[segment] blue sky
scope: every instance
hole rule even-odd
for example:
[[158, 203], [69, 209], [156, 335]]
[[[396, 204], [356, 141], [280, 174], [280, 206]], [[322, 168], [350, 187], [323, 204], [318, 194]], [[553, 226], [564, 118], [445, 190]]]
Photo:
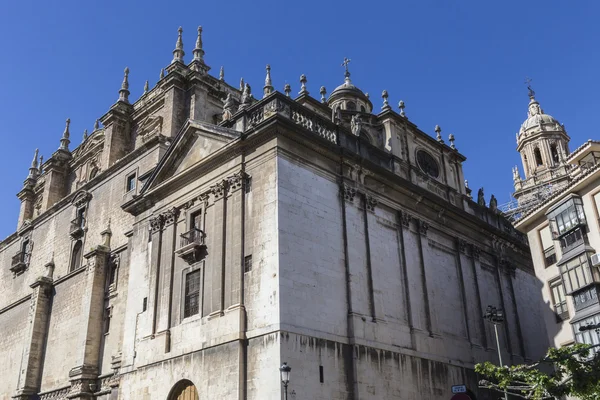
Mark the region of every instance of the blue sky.
[[66, 117], [71, 119], [71, 149], [79, 144], [84, 129], [92, 130], [93, 124], [116, 101], [125, 65], [130, 67], [130, 99], [138, 99], [147, 78], [152, 87], [158, 79], [160, 69], [170, 63], [179, 25], [183, 26], [186, 61], [191, 60], [197, 26], [202, 25], [206, 61], [216, 76], [222, 64], [225, 68], [225, 79], [235, 86], [242, 75], [258, 94], [263, 86], [265, 64], [270, 63], [275, 87], [279, 90], [288, 82], [297, 93], [300, 74], [307, 74], [309, 91], [317, 98], [321, 84], [331, 90], [343, 81], [342, 59], [349, 56], [353, 82], [370, 95], [377, 111], [381, 105], [380, 92], [386, 88], [394, 105], [404, 99], [408, 118], [432, 136], [435, 124], [440, 124], [444, 138], [453, 132], [458, 149], [468, 158], [463, 168], [473, 190], [484, 186], [487, 199], [493, 192], [501, 204], [508, 200], [512, 189], [511, 167], [521, 161], [515, 149], [515, 135], [526, 116], [528, 99], [524, 78], [529, 75], [543, 109], [566, 125], [573, 149], [589, 138], [597, 138], [590, 118], [597, 114], [600, 62], [598, 51], [600, 1], [581, 1], [569, 3], [554, 1], [513, 1], [427, 0], [366, 2], [350, 1], [257, 1], [253, 2], [203, 1], [160, 2], [152, 1], [31, 1], [4, 2], [0, 14], [0, 75], [4, 80], [0, 93], [0, 128], [3, 140], [0, 156], [2, 176], [0, 239], [15, 231], [20, 203], [15, 195], [21, 188], [36, 146], [47, 159], [58, 146]]

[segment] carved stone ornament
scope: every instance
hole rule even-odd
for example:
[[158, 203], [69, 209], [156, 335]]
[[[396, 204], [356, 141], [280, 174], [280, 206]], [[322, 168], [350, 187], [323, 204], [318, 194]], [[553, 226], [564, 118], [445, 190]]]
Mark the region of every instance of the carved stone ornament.
[[227, 178], [229, 190], [231, 191], [235, 191], [243, 188], [245, 183], [247, 179], [247, 175], [245, 172], [241, 171]]
[[178, 208], [174, 207], [161, 214], [163, 215], [164, 226], [166, 226], [175, 223], [179, 217], [180, 211]]
[[344, 182], [342, 189], [343, 196], [345, 201], [352, 202], [354, 201], [354, 198], [356, 194], [356, 188], [345, 183]]
[[92, 197], [91, 193], [90, 193], [86, 191], [81, 191], [73, 198], [72, 203], [74, 206], [79, 208], [88, 204]]
[[161, 231], [164, 225], [164, 219], [163, 215], [159, 215], [155, 217], [150, 219], [150, 224], [151, 232], [154, 233]]
[[210, 187], [210, 190], [214, 197], [215, 201], [220, 199], [224, 197], [226, 193], [227, 186], [227, 182], [228, 181], [224, 180]]
[[209, 200], [210, 197], [208, 193], [204, 193], [199, 196], [198, 195], [198, 200], [205, 208], [208, 204]]
[[368, 211], [373, 212], [375, 211], [375, 208], [378, 203], [378, 200], [372, 196], [371, 195], [367, 195], [365, 199], [365, 201], [366, 207]]
[[427, 232], [429, 228], [429, 224], [425, 221], [421, 220], [419, 220], [419, 233], [424, 236], [427, 236]]
[[459, 239], [459, 249], [460, 253], [466, 254], [466, 251], [468, 246], [468, 242], [462, 239]]
[[163, 118], [160, 116], [153, 115], [149, 115], [138, 125], [138, 129], [137, 134], [139, 137], [146, 138], [160, 134], [162, 132]]
[[478, 247], [474, 245], [472, 247], [472, 254], [474, 259], [478, 260], [480, 257], [481, 249]]
[[410, 222], [412, 218], [412, 216], [408, 213], [404, 211], [402, 211], [401, 214], [401, 223], [403, 227], [408, 228], [410, 227]]

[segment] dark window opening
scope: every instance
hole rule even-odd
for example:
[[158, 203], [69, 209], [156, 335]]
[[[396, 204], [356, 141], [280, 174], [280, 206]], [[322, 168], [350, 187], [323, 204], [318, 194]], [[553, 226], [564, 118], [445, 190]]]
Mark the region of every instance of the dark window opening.
[[76, 216], [76, 223], [77, 223], [79, 227], [83, 228], [85, 223], [85, 211], [86, 211], [85, 207], [80, 207], [82, 208], [77, 209]]
[[365, 112], [366, 112], [365, 108], [362, 104], [360, 107], [360, 111], [364, 113]]
[[96, 177], [96, 176], [98, 172], [98, 168], [96, 168], [94, 167], [91, 171], [89, 177], [90, 180]]
[[185, 286], [184, 314], [184, 318], [186, 318], [199, 313], [199, 308], [200, 284], [200, 269], [195, 271], [191, 272], [186, 275]]
[[70, 271], [74, 271], [80, 268], [81, 267], [82, 257], [82, 241], [78, 240], [74, 245], [73, 247], [70, 267]]
[[194, 212], [190, 217], [190, 230], [197, 229], [202, 230], [202, 211], [201, 210]]
[[554, 246], [553, 246], [549, 248], [545, 250], [544, 249], [545, 266], [548, 267], [556, 263], [557, 259], [555, 250]]
[[346, 104], [346, 109], [351, 111], [355, 111], [356, 109], [356, 103], [352, 102], [353, 101], [348, 101]]
[[246, 273], [251, 271], [252, 269], [252, 255], [249, 255], [244, 258], [244, 272]]
[[440, 169], [438, 164], [434, 157], [425, 151], [419, 150], [416, 154], [417, 163], [420, 169], [428, 175], [434, 178], [438, 177], [440, 173]]
[[559, 156], [556, 144], [551, 144], [550, 147], [552, 159], [556, 165], [557, 164], [559, 163]]
[[145, 312], [147, 309], [147, 297], [144, 297], [143, 300], [143, 308], [142, 312]]
[[534, 150], [534, 154], [535, 160], [537, 166], [542, 166], [543, 164], [542, 156], [540, 151], [539, 148], [536, 147]]
[[324, 371], [323, 366], [319, 366], [319, 373], [320, 379], [320, 383], [324, 383]]
[[250, 193], [252, 189], [252, 177], [248, 177], [246, 180], [245, 185], [245, 193]]
[[126, 192], [129, 192], [134, 190], [136, 186], [136, 174], [131, 174], [133, 175], [129, 175], [126, 179]]
[[111, 307], [109, 307], [105, 309], [104, 328], [104, 333], [107, 334], [108, 334], [110, 329], [111, 315]]

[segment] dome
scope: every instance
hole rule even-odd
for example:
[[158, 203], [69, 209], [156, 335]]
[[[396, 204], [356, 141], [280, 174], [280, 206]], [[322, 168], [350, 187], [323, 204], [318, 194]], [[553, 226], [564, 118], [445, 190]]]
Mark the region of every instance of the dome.
[[346, 71], [344, 83], [335, 88], [330, 95], [328, 101], [329, 106], [332, 107], [336, 104], [344, 103], [343, 109], [350, 109], [347, 105], [353, 104], [359, 111], [361, 104], [364, 108], [363, 112], [371, 112], [373, 106], [366, 94], [352, 83], [350, 79], [350, 73]]
[[563, 129], [560, 124], [555, 118], [550, 115], [544, 113], [539, 104], [530, 92], [530, 99], [528, 111], [528, 117], [522, 124], [520, 129], [520, 133], [524, 132], [537, 127], [543, 126], [548, 130], [562, 131]]

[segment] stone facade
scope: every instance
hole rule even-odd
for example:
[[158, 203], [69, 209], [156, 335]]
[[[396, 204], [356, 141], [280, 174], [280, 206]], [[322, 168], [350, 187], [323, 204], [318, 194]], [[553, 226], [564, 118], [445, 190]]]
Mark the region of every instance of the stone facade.
[[36, 157], [19, 197], [23, 203], [16, 232], [0, 244], [0, 289], [4, 294], [0, 309], [0, 397], [26, 399], [174, 399], [195, 396], [201, 399], [280, 399], [279, 367], [285, 360], [292, 368], [289, 399], [448, 399], [451, 385], [465, 384], [479, 400], [493, 395], [478, 391], [473, 363], [496, 359], [494, 330], [481, 319], [489, 303], [505, 309], [507, 322], [500, 333], [504, 359], [516, 364], [540, 357], [547, 348], [539, 292], [525, 238], [498, 213], [472, 201], [461, 169], [465, 158], [457, 150], [452, 135], [448, 144], [423, 132], [407, 118], [401, 101], [399, 114], [393, 111], [384, 92], [382, 110], [374, 115], [371, 99], [351, 83], [347, 61], [344, 83], [320, 101], [310, 97], [303, 75], [300, 95], [295, 99], [273, 90], [269, 67], [261, 101], [253, 98], [249, 84], [237, 89], [207, 73], [200, 29], [193, 60], [186, 66], [180, 32], [173, 60], [156, 86], [131, 105], [127, 69], [118, 99], [80, 146], [70, 151], [68, 122], [58, 151], [40, 167]]

